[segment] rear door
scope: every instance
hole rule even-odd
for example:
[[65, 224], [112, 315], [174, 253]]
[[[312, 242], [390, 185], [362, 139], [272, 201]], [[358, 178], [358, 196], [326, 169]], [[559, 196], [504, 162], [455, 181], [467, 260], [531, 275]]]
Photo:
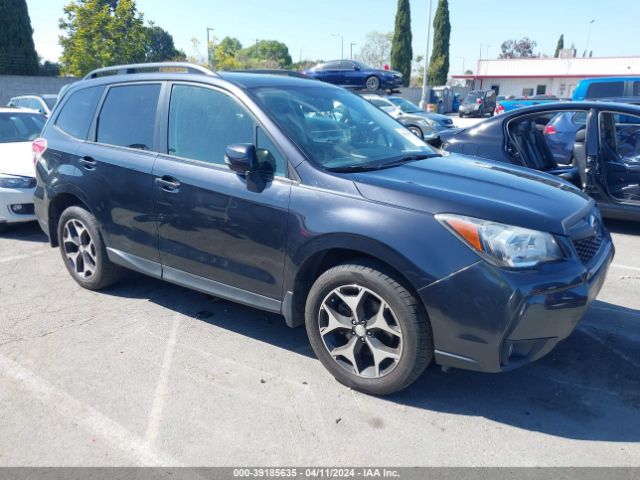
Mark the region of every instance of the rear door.
[[[166, 144], [154, 167], [154, 187], [159, 236], [159, 244], [164, 279], [225, 297], [240, 298], [247, 303], [278, 311], [282, 292], [284, 255], [291, 183], [287, 178], [287, 170], [284, 158], [247, 108], [227, 92], [212, 87], [185, 83], [174, 83], [171, 88], [163, 129]], [[257, 146], [266, 184], [262, 191], [252, 191], [243, 177], [229, 170], [224, 161], [224, 153], [227, 146], [236, 143], [251, 143]]]
[[[150, 274], [160, 275], [157, 232], [154, 214], [152, 168], [157, 155], [156, 122], [158, 102], [163, 85], [159, 82], [112, 85], [106, 90], [90, 133], [89, 141], [78, 150], [78, 161], [84, 175], [91, 178], [90, 185], [92, 191], [87, 194], [94, 202], [92, 210], [102, 227], [111, 256], [122, 257], [129, 263], [133, 262]], [[143, 262], [139, 259], [149, 260], [156, 263]]]

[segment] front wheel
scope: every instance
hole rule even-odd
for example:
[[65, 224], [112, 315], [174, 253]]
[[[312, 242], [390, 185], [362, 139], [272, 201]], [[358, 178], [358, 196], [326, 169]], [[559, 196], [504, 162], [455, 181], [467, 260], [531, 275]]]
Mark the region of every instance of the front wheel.
[[419, 138], [422, 139], [424, 139], [423, 133], [421, 129], [419, 127], [412, 125], [411, 125], [407, 127], [409, 131], [410, 131]]
[[312, 348], [323, 365], [344, 385], [368, 394], [385, 395], [404, 389], [419, 377], [433, 357], [433, 345], [431, 331], [426, 314], [416, 298], [398, 281], [375, 265], [363, 262], [345, 264], [329, 269], [318, 278], [310, 290], [305, 307], [305, 324]]
[[365, 83], [365, 87], [367, 91], [373, 92], [377, 91], [380, 87], [380, 79], [374, 76], [371, 76], [366, 79]]
[[116, 282], [121, 276], [123, 270], [108, 259], [105, 245], [98, 227], [97, 221], [93, 215], [83, 208], [76, 206], [72, 206], [63, 211], [58, 223], [58, 237], [61, 254], [66, 267], [73, 278], [79, 285], [90, 290], [98, 290], [106, 287]]

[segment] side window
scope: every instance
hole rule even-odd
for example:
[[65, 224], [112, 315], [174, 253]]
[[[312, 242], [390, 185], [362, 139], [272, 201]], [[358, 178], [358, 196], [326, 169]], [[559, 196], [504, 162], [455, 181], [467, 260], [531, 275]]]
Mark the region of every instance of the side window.
[[57, 117], [55, 125], [61, 130], [74, 137], [82, 140], [86, 139], [90, 125], [94, 115], [97, 104], [103, 91], [103, 86], [98, 86], [84, 89], [71, 93], [69, 98], [62, 107], [60, 113]]
[[611, 82], [596, 82], [591, 84], [587, 89], [585, 98], [590, 99], [618, 97], [622, 97], [624, 93], [624, 81], [615, 81]]
[[268, 136], [264, 133], [262, 128], [259, 128], [257, 138], [257, 155], [261, 171], [262, 171], [269, 175], [286, 176], [286, 162], [284, 158]]
[[615, 128], [615, 143], [619, 158], [626, 162], [638, 162], [640, 159], [640, 117], [633, 115], [629, 115], [609, 114], [613, 117], [613, 121]]
[[245, 108], [232, 98], [224, 93], [207, 88], [185, 85], [175, 85], [172, 89], [170, 104], [168, 134], [168, 142], [169, 154], [191, 159], [203, 161], [215, 164], [224, 164], [225, 149], [228, 145], [238, 143], [254, 143], [255, 122]]
[[98, 127], [96, 138], [96, 142], [144, 150], [153, 150], [153, 146], [156, 114], [160, 89], [160, 84], [143, 84], [112, 87], [109, 91], [99, 114]]
[[339, 61], [333, 61], [325, 64], [323, 70], [335, 70], [339, 69], [340, 63]]

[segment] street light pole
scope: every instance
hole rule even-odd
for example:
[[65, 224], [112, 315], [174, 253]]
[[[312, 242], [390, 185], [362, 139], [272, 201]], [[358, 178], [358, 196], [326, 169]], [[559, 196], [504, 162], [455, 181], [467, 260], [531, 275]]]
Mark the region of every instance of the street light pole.
[[213, 28], [207, 27], [207, 64], [211, 70], [215, 68], [215, 62], [212, 62], [212, 58], [210, 48], [210, 37], [209, 32], [214, 30]]
[[587, 36], [586, 47], [584, 56], [586, 57], [588, 55], [589, 49], [590, 39], [591, 33], [591, 29], [592, 25], [595, 21], [595, 19], [593, 19], [589, 22], [588, 27], [588, 32]]
[[355, 45], [359, 45], [356, 43], [351, 42], [350, 45], [350, 59], [353, 60], [353, 46]]
[[427, 38], [426, 47], [425, 62], [423, 76], [422, 94], [421, 96], [420, 105], [419, 105], [421, 109], [426, 110], [428, 104], [430, 99], [430, 94], [428, 98], [428, 82], [427, 78], [428, 74], [429, 58], [429, 51], [431, 28], [432, 2], [434, 0], [429, 0], [429, 10], [428, 19]]
[[341, 60], [344, 59], [344, 39], [343, 35], [339, 34], [332, 34], [333, 37], [340, 37], [341, 39]]

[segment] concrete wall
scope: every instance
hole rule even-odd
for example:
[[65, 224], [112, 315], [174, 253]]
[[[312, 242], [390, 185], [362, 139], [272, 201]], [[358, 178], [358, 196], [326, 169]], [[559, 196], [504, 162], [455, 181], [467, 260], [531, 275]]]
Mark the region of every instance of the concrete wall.
[[0, 106], [6, 105], [10, 98], [21, 95], [30, 94], [57, 94], [62, 86], [78, 80], [77, 78], [63, 77], [18, 76], [8, 75], [0, 75]]

